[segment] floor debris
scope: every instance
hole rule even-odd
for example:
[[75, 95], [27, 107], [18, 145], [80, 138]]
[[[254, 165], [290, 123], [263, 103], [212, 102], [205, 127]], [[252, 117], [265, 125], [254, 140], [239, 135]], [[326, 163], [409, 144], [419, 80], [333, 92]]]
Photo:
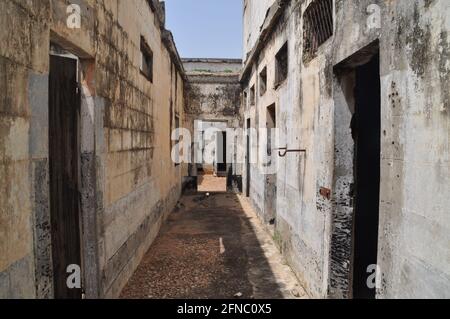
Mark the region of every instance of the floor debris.
[[[170, 216], [168, 221], [163, 227], [159, 236], [144, 257], [140, 265], [126, 287], [122, 291], [121, 298], [143, 299], [150, 298], [212, 299], [223, 298], [227, 299], [240, 298], [295, 298], [306, 295], [300, 292], [293, 294], [299, 283], [288, 266], [283, 265], [283, 260], [271, 238], [261, 225], [251, 209], [245, 203], [245, 199], [236, 194], [212, 194], [207, 200], [202, 202], [206, 207], [199, 205], [199, 198], [205, 197], [196, 195], [185, 195], [181, 200], [181, 210]], [[271, 256], [269, 261], [267, 255]]]

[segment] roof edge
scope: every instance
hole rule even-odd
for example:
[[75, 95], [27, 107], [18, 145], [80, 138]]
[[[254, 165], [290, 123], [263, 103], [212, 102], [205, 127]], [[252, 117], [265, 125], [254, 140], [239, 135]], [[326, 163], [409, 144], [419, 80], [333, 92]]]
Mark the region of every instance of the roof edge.
[[183, 63], [219, 63], [242, 64], [243, 60], [238, 58], [183, 58], [181, 59]]
[[166, 15], [165, 2], [157, 0], [146, 0], [155, 16], [159, 25], [161, 32], [161, 39], [165, 47], [168, 51], [172, 61], [175, 65], [177, 69], [180, 73], [186, 83], [187, 79], [186, 73], [174, 40], [173, 35], [171, 31], [166, 29], [165, 26]]
[[274, 30], [280, 18], [284, 12], [287, 6], [291, 0], [277, 0], [268, 10], [264, 21], [260, 29], [260, 33], [257, 41], [253, 48], [248, 55], [245, 60], [243, 69], [240, 76], [240, 81], [243, 82], [248, 76], [251, 71], [252, 65], [256, 61], [261, 50], [263, 49]]

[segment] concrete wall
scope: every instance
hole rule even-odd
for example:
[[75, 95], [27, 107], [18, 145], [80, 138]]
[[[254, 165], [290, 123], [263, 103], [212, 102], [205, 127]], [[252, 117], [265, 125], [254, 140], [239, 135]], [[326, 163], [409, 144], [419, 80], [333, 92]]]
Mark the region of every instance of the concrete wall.
[[[61, 0], [23, 1], [8, 0], [0, 2], [0, 67], [1, 71], [0, 128], [0, 174], [1, 178], [0, 211], [0, 297], [53, 297], [48, 198], [48, 84], [50, 43], [79, 57], [82, 70], [81, 158], [83, 246], [82, 251], [85, 264], [85, 286], [87, 297], [116, 297], [158, 232], [160, 225], [180, 197], [182, 168], [173, 164], [170, 157], [170, 136], [176, 114], [184, 120], [184, 71], [170, 35], [163, 27], [164, 18], [156, 1], [100, 0], [79, 0], [82, 17], [80, 29], [69, 29], [66, 24], [68, 2]], [[154, 53], [154, 79], [152, 84], [140, 72], [140, 36], [145, 38]]]
[[[207, 125], [208, 122], [213, 122], [222, 123], [219, 126], [232, 129], [242, 127], [241, 98], [241, 87], [239, 81], [239, 75], [242, 65], [242, 61], [234, 59], [183, 59], [189, 82], [189, 86], [186, 91], [186, 118], [187, 128], [190, 129], [192, 136], [201, 136], [201, 133]], [[230, 168], [234, 177], [241, 178], [241, 164], [237, 163]], [[193, 146], [197, 151], [201, 152], [203, 142], [201, 140]], [[196, 169], [190, 172], [192, 176], [196, 176]], [[235, 149], [236, 158], [237, 158], [239, 149]], [[207, 124], [202, 125], [202, 121]]]
[[242, 59], [212, 59], [208, 58], [206, 59], [198, 58], [200, 59], [190, 58], [183, 58], [183, 64], [185, 69], [188, 74], [193, 75], [198, 74], [198, 75], [211, 73], [218, 74], [227, 74], [235, 76], [240, 73], [242, 66]]
[[[291, 1], [257, 53], [246, 61], [242, 81], [246, 89], [259, 82], [257, 75], [266, 65], [268, 69], [268, 91], [262, 96], [256, 93], [256, 106], [245, 103], [245, 118], [251, 118], [253, 127], [265, 127], [266, 107], [275, 102], [277, 109], [277, 124], [281, 131], [279, 147], [306, 148], [306, 154], [292, 153], [279, 160], [277, 179], [277, 220], [275, 236], [289, 262], [312, 297], [351, 297], [350, 279], [353, 210], [350, 189], [353, 179], [353, 144], [349, 143], [351, 111], [346, 90], [333, 68], [378, 40], [381, 62], [382, 157], [378, 263], [381, 269], [381, 286], [377, 293], [377, 298], [410, 297], [450, 297], [449, 231], [450, 219], [447, 208], [450, 204], [447, 194], [450, 190], [449, 175], [450, 130], [448, 82], [450, 71], [447, 61], [449, 53], [449, 2], [441, 0], [432, 1], [414, 0], [355, 2], [335, 0], [335, 35], [320, 47], [316, 58], [305, 64], [302, 55], [303, 13], [311, 1]], [[277, 89], [273, 88], [275, 63], [274, 56], [287, 40], [289, 55], [289, 72], [287, 80]], [[256, 164], [251, 171], [251, 200], [263, 218], [264, 212], [265, 181]], [[381, 8], [381, 28], [371, 28], [367, 21], [372, 17], [366, 8], [375, 3]], [[330, 201], [319, 193], [322, 188], [330, 189], [332, 193]]]

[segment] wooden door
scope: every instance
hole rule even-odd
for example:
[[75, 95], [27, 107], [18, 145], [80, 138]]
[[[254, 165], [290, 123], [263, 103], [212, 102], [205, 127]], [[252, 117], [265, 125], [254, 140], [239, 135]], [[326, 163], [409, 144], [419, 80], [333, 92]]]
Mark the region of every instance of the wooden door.
[[50, 176], [50, 202], [54, 283], [55, 298], [81, 298], [83, 290], [76, 288], [70, 289], [67, 284], [68, 275], [67, 270], [68, 265], [78, 265], [81, 269], [80, 230], [79, 161], [80, 156], [79, 135], [80, 99], [77, 84], [77, 60], [56, 56], [50, 56], [49, 94], [49, 154]]

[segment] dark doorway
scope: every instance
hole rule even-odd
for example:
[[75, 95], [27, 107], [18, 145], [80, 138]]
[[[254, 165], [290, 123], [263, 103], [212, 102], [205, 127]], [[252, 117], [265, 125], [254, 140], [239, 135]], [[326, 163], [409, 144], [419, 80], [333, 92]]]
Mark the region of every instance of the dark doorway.
[[355, 160], [354, 164], [355, 192], [353, 254], [353, 298], [375, 299], [377, 289], [369, 287], [367, 281], [371, 273], [368, 273], [368, 266], [377, 264], [379, 210], [380, 188], [380, 134], [381, 130], [380, 95], [380, 82], [379, 55], [377, 54], [366, 64], [355, 68], [355, 112], [351, 125], [353, 138], [355, 142]]
[[80, 108], [80, 96], [77, 83], [77, 60], [58, 56], [50, 56], [49, 92], [49, 155], [50, 177], [50, 200], [54, 286], [54, 292], [55, 298], [82, 298], [82, 289], [70, 289], [67, 284], [68, 275], [67, 270], [68, 265], [76, 265], [81, 268], [80, 228], [79, 164], [80, 151], [79, 130]]
[[267, 107], [266, 119], [267, 137], [267, 153], [269, 161], [268, 160], [267, 165], [270, 171], [266, 174], [265, 201], [265, 207], [264, 218], [266, 223], [275, 224], [276, 218], [277, 187], [277, 174], [272, 172], [272, 165], [275, 165], [275, 162], [273, 158], [277, 153], [273, 151], [274, 147], [274, 142], [273, 138], [274, 130], [276, 127], [276, 105], [274, 104]]
[[218, 134], [217, 143], [218, 161], [217, 168], [218, 172], [226, 172], [227, 170], [227, 136], [225, 131], [224, 131], [216, 133]]
[[246, 137], [246, 197], [250, 197], [250, 189], [251, 183], [250, 185], [251, 174], [250, 170], [251, 166], [251, 141], [250, 137], [251, 131], [250, 133], [251, 127], [251, 120], [247, 118], [246, 129], [247, 132]]

